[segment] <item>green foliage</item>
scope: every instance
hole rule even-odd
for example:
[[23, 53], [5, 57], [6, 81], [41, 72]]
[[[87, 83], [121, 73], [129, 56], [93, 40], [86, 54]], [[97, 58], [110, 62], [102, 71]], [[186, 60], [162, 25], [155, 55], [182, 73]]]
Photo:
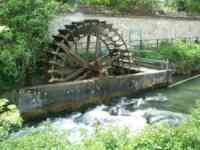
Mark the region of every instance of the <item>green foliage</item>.
[[198, 0], [166, 0], [165, 3], [166, 7], [167, 7], [178, 10], [185, 11], [190, 14], [196, 13], [200, 13], [200, 1]]
[[8, 27], [9, 31], [0, 32], [0, 65], [1, 69], [0, 74], [0, 90], [9, 89], [7, 88], [12, 87], [16, 85], [20, 79], [20, 81], [25, 78], [25, 73], [27, 70], [27, 68], [33, 72], [36, 72], [39, 67], [40, 58], [42, 57], [42, 51], [47, 47], [48, 41], [48, 22], [51, 15], [55, 13], [57, 7], [57, 3], [53, 0], [26, 0], [22, 1], [16, 0], [7, 0], [1, 2], [0, 7], [1, 7], [0, 12], [0, 16], [1, 24]]
[[24, 75], [25, 71], [23, 66], [27, 64], [28, 64], [28, 60], [30, 56], [29, 56], [28, 52], [26, 52], [24, 45], [24, 40], [20, 37], [14, 37], [13, 33], [11, 31], [7, 30], [0, 33], [0, 38], [2, 43], [0, 45], [0, 69], [1, 67], [0, 74], [0, 91], [10, 89], [8, 88], [13, 87], [19, 80], [24, 78]]
[[0, 99], [0, 141], [4, 140], [9, 134], [10, 132], [15, 130], [21, 127], [22, 125], [22, 119], [15, 105], [13, 105], [9, 104], [8, 100], [4, 99]]
[[114, 131], [112, 127], [105, 129], [97, 128], [95, 136], [90, 137], [85, 139], [83, 143], [83, 150], [86, 150], [88, 147], [90, 150], [94, 149], [99, 150], [132, 150], [132, 138], [131, 140], [132, 135], [128, 132], [130, 131], [126, 129], [114, 129]]
[[143, 53], [141, 56], [146, 58], [164, 60], [168, 59], [168, 60], [176, 65], [177, 73], [180, 74], [189, 74], [193, 72], [194, 71], [199, 71], [200, 69], [200, 65], [199, 67], [200, 61], [200, 44], [191, 43], [191, 42], [176, 41], [174, 44], [172, 44], [165, 42], [162, 43], [158, 51], [155, 52]]
[[83, 141], [79, 143], [70, 143], [66, 138], [66, 134], [61, 133], [58, 131], [53, 129], [50, 126], [44, 130], [40, 130], [31, 134], [20, 137], [7, 139], [0, 143], [1, 150], [9, 150], [11, 149], [20, 150], [39, 149], [37, 150], [48, 149], [79, 150], [184, 150], [182, 149], [191, 150], [199, 150], [200, 148], [200, 112], [200, 105], [198, 104], [186, 121], [183, 124], [176, 128], [172, 128], [167, 125], [158, 125], [148, 126], [142, 131], [136, 135], [133, 135], [129, 130], [125, 129], [118, 129], [111, 127], [106, 129], [98, 128], [97, 127], [95, 135], [89, 136], [85, 136]]
[[198, 70], [200, 69], [198, 65], [199, 63], [200, 65], [200, 46], [199, 44], [184, 42], [178, 41], [174, 44], [176, 45], [171, 45], [167, 46], [163, 45], [160, 51], [160, 54], [166, 58], [167, 58], [172, 62], [176, 64], [178, 73], [190, 73], [194, 70]]
[[133, 13], [138, 14], [136, 13], [150, 14], [154, 13], [154, 10], [158, 8], [160, 3], [160, 1], [158, 0], [122, 0], [124, 1], [120, 0], [81, 0], [82, 5], [83, 4], [97, 6], [106, 6], [113, 9], [113, 10], [118, 11], [122, 13], [123, 12], [129, 13]]
[[185, 0], [186, 6], [186, 8], [187, 12], [192, 13], [200, 13], [200, 1], [196, 0]]
[[[184, 123], [180, 126], [176, 128], [172, 128], [167, 125], [165, 125], [149, 126], [136, 136], [131, 135], [127, 130], [118, 130], [114, 129], [114, 131], [112, 128], [108, 130], [97, 130], [96, 136], [91, 138], [89, 142], [88, 143], [88, 139], [84, 141], [84, 145], [87, 147], [93, 147], [93, 148], [98, 150], [99, 146], [100, 147], [104, 150], [159, 150], [184, 150], [182, 149], [199, 150], [200, 148], [200, 135], [198, 131], [199, 131], [200, 125], [199, 118], [200, 108], [200, 104], [194, 111], [188, 121]], [[96, 145], [96, 147], [92, 146]]]
[[[88, 144], [88, 140], [89, 139], [85, 140], [84, 145], [87, 147], [94, 147], [92, 148], [97, 149], [100, 147], [104, 150], [139, 150], [181, 150], [185, 149], [190, 150], [199, 150], [200, 148], [200, 135], [199, 131], [200, 127], [200, 105], [198, 104], [186, 122], [176, 128], [172, 128], [167, 125], [165, 125], [149, 126], [136, 136], [132, 136], [127, 130], [118, 130], [114, 129], [114, 131], [112, 128], [108, 130], [97, 130], [97, 132], [95, 136], [90, 138], [90, 142]], [[96, 145], [96, 147], [92, 146]]]
[[69, 150], [67, 144], [68, 146], [68, 140], [67, 142], [66, 136], [51, 128], [46, 128], [46, 129], [41, 131], [35, 132], [30, 135], [23, 136], [19, 138], [13, 139], [12, 138], [4, 141], [5, 142], [0, 143], [1, 150], [31, 150], [29, 149], [38, 150]]
[[90, 5], [97, 5], [110, 6], [111, 0], [81, 0], [82, 5], [83, 4]]

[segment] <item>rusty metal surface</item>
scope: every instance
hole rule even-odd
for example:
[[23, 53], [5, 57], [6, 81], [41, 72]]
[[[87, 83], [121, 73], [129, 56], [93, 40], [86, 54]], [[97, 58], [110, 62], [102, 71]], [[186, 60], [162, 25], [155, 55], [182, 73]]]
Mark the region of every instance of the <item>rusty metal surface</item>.
[[[81, 22], [73, 22], [69, 25], [65, 25], [65, 29], [60, 29], [59, 34], [54, 36], [54, 40], [50, 51], [49, 64], [49, 68], [48, 73], [50, 78], [49, 81], [50, 83], [71, 81], [87, 79], [91, 78], [118, 74], [129, 73], [127, 70], [124, 73], [124, 66], [132, 66], [129, 68], [137, 68], [132, 53], [129, 52], [126, 44], [124, 40], [120, 34], [117, 30], [113, 28], [112, 24], [108, 24], [104, 21], [94, 20], [85, 20]], [[87, 55], [91, 55], [91, 51], [90, 49], [92, 36], [96, 38], [96, 42], [94, 52], [93, 50], [94, 56], [93, 60], [88, 60], [82, 57], [78, 52], [78, 44], [82, 39], [86, 38], [85, 42], [86, 44], [85, 50], [81, 52]], [[101, 56], [101, 44], [105, 45], [108, 52], [106, 55]]]

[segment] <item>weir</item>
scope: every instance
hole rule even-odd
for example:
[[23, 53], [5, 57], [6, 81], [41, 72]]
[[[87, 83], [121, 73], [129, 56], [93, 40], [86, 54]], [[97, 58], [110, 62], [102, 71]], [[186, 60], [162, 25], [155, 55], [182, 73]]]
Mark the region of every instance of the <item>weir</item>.
[[62, 83], [58, 83], [50, 85], [44, 85], [22, 89], [19, 91], [18, 100], [18, 107], [22, 114], [25, 119], [29, 119], [43, 115], [47, 115], [49, 113], [61, 112], [66, 110], [71, 111], [76, 111], [82, 107], [94, 104], [100, 104], [109, 102], [112, 98], [124, 96], [132, 96], [138, 92], [152, 88], [161, 87], [167, 86], [171, 78], [169, 70], [158, 70], [143, 68], [143, 72], [128, 75], [108, 77], [104, 78], [94, 79], [72, 82]]
[[48, 52], [48, 60], [49, 64], [47, 74], [48, 81], [47, 84], [30, 87], [19, 90], [17, 98], [18, 107], [22, 115], [26, 119], [31, 119], [37, 117], [44, 116], [50, 113], [53, 113], [65, 111], [73, 111], [96, 104], [109, 103], [114, 97], [131, 96], [141, 91], [153, 88], [167, 86], [171, 80], [171, 76], [172, 72], [169, 68], [168, 62], [151, 60], [147, 60], [135, 57], [133, 53], [129, 51], [125, 41], [119, 33], [113, 28], [111, 24], [107, 24], [105, 21], [93, 20], [86, 20], [82, 22], [74, 22], [70, 25], [66, 25], [64, 29], [59, 30], [59, 34], [54, 36], [54, 39]]

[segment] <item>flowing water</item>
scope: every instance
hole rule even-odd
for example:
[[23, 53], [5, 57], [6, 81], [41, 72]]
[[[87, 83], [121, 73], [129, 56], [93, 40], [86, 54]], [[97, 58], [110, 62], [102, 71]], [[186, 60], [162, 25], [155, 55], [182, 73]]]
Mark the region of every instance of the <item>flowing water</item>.
[[[110, 106], [101, 105], [89, 110], [84, 113], [77, 112], [72, 114], [67, 114], [64, 116], [56, 118], [50, 118], [45, 121], [52, 125], [56, 128], [60, 130], [67, 130], [69, 134], [69, 139], [73, 142], [81, 140], [81, 130], [85, 131], [90, 135], [95, 130], [97, 125], [100, 125], [101, 127], [105, 127], [109, 126], [127, 128], [135, 134], [142, 129], [148, 124], [167, 123], [172, 126], [176, 126], [184, 120], [187, 116], [187, 115], [195, 105], [195, 104], [198, 99], [200, 100], [200, 79], [196, 79], [174, 88], [169, 89], [161, 89], [148, 92], [141, 94], [136, 97], [130, 98], [122, 97], [118, 99], [114, 99], [112, 105]], [[18, 136], [22, 136], [31, 133], [36, 130], [41, 130], [39, 124], [37, 126], [29, 128], [24, 129], [13, 135], [13, 137]]]

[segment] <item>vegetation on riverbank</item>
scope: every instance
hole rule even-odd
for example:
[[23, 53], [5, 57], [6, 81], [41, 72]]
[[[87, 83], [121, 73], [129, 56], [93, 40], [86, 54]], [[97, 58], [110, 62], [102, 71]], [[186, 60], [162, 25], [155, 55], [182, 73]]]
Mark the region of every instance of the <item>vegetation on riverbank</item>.
[[189, 42], [177, 41], [176, 42], [172, 44], [173, 43], [164, 42], [161, 44], [158, 50], [154, 50], [149, 52], [148, 50], [140, 50], [139, 56], [142, 57], [151, 59], [164, 60], [168, 60], [175, 65], [176, 69], [176, 73], [179, 74], [183, 75], [184, 74], [190, 74], [194, 73], [199, 72], [200, 68], [200, 44], [199, 44], [192, 42], [193, 43]]
[[13, 149], [18, 150], [24, 150], [35, 149], [39, 150], [48, 149], [77, 150], [131, 150], [135, 149], [142, 150], [160, 150], [158, 149], [167, 150], [184, 150], [182, 149], [199, 150], [200, 148], [200, 132], [199, 134], [200, 126], [200, 104], [198, 104], [189, 117], [187, 121], [176, 128], [172, 128], [167, 125], [159, 125], [149, 126], [143, 131], [137, 135], [132, 135], [128, 130], [124, 129], [117, 129], [111, 128], [105, 129], [97, 128], [95, 135], [91, 136], [87, 136], [83, 138], [83, 142], [79, 143], [71, 144], [67, 139], [66, 133], [57, 131], [48, 126], [45, 130], [40, 130], [31, 134], [25, 135], [20, 137], [7, 139], [1, 142], [0, 143], [1, 150], [9, 150]]
[[[30, 85], [33, 80], [35, 76], [40, 76], [40, 71], [44, 69], [46, 62], [44, 54], [44, 51], [48, 49], [48, 22], [51, 17], [57, 13], [69, 8], [65, 8], [72, 6], [75, 2], [71, 0], [28, 0], [24, 1], [12, 0], [8, 0], [6, 1], [0, 2], [0, 19], [1, 23], [0, 26], [5, 26], [6, 28], [0, 31], [0, 75], [0, 93], [10, 89], [26, 85]], [[125, 1], [121, 1], [106, 0], [102, 1], [92, 0], [81, 0], [79, 4], [85, 4], [98, 6], [103, 5], [110, 7], [117, 11], [124, 12], [131, 10], [138, 9], [138, 10], [143, 9], [146, 11], [150, 12], [160, 4], [159, 0], [131, 1], [127, 0]], [[199, 56], [196, 56], [196, 45], [188, 48], [187, 44], [180, 48], [185, 50], [182, 52], [175, 47], [171, 51], [171, 47], [167, 47], [167, 49], [163, 50], [164, 56], [169, 54], [173, 62], [177, 58], [179, 64], [179, 68], [180, 72], [185, 72], [187, 69], [189, 73], [191, 67], [197, 67], [193, 64], [198, 63]], [[174, 54], [180, 55], [176, 57], [171, 55]], [[186, 51], [190, 48], [189, 52]], [[157, 56], [158, 54], [154, 54]]]
[[0, 142], [4, 140], [8, 137], [10, 133], [18, 129], [22, 126], [22, 119], [15, 105], [13, 105], [9, 104], [8, 100], [4, 99], [0, 99]]
[[[21, 128], [22, 126], [22, 119], [15, 105], [10, 105], [8, 101], [4, 99], [0, 99], [0, 150], [27, 150], [34, 149], [41, 150], [45, 149], [78, 150], [128, 150], [139, 149], [157, 150], [160, 149], [165, 150], [177, 149], [175, 150], [189, 149], [200, 150], [200, 120], [200, 104], [192, 113], [192, 114], [188, 120], [180, 126], [176, 128], [171, 128], [166, 125], [150, 126], [136, 136], [134, 136], [127, 130], [113, 128], [105, 130], [98, 128], [94, 136], [90, 137], [86, 136], [82, 143], [72, 144], [67, 140], [67, 134], [59, 132], [51, 127], [46, 127], [45, 130], [39, 130], [33, 133], [15, 138], [9, 137], [11, 133]], [[64, 6], [68, 7], [68, 5], [60, 5], [58, 1], [62, 1], [62, 3], [69, 2], [68, 0], [27, 0], [23, 1], [17, 0], [8, 0], [4, 1], [0, 1], [0, 26], [6, 26], [3, 30], [0, 31], [0, 92], [26, 84], [36, 75], [40, 75], [41, 64], [45, 64], [41, 58], [46, 58], [43, 55], [45, 50], [48, 49], [48, 21], [58, 10], [61, 11]], [[179, 41], [172, 45], [168, 43], [162, 43], [159, 52], [143, 53], [141, 57], [157, 59], [168, 59], [176, 65], [177, 73], [182, 74], [189, 74], [200, 70], [200, 45], [198, 44]], [[141, 11], [152, 14], [160, 4], [157, 0], [86, 0], [82, 0], [81, 3], [84, 4], [99, 6], [101, 5], [109, 7], [113, 9], [113, 11], [122, 12]], [[184, 3], [184, 9], [189, 13], [195, 12], [200, 12], [199, 1], [191, 0]], [[170, 4], [172, 7], [177, 8], [177, 3], [175, 4]], [[89, 58], [92, 56], [84, 56]]]
[[30, 77], [37, 73], [41, 66], [41, 59], [43, 52], [48, 46], [48, 22], [50, 18], [57, 10], [58, 4], [53, 0], [28, 0], [24, 1], [14, 0], [7, 0], [0, 3], [0, 26], [5, 26], [6, 30], [0, 31], [0, 69], [0, 91], [7, 90], [16, 86], [25, 84], [27, 80], [31, 80]]
[[178, 11], [182, 11], [182, 12], [184, 11], [188, 13], [189, 14], [197, 14], [195, 13], [199, 14], [200, 12], [200, 1], [194, 0], [165, 0], [165, 6], [170, 9], [173, 10]]

